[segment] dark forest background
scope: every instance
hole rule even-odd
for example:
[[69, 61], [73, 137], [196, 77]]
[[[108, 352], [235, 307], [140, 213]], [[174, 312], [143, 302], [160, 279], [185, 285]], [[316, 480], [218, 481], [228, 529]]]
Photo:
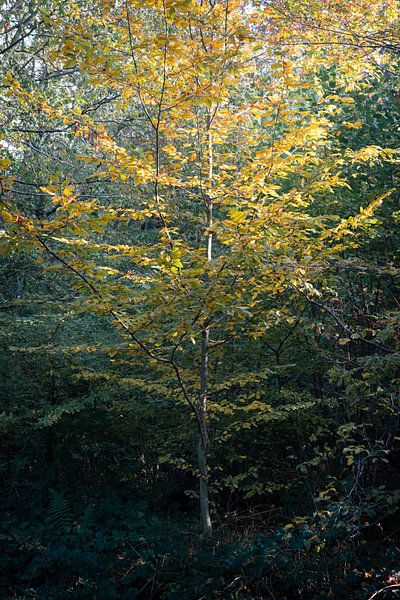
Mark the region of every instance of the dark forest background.
[[[363, 164], [349, 189], [345, 188], [315, 205], [315, 213], [348, 216], [391, 187], [394, 191], [359, 232], [356, 244], [334, 256], [325, 272], [322, 295], [284, 291], [269, 307], [269, 325], [266, 334], [255, 341], [244, 337], [231, 342], [235, 360], [224, 366], [230, 387], [217, 386], [213, 399], [238, 406], [238, 411], [221, 411], [210, 423], [210, 490], [215, 533], [213, 541], [198, 535], [197, 477], [193, 420], [177, 396], [131, 384], [148, 374], [146, 363], [132, 374], [126, 349], [106, 318], [86, 313], [62, 268], [22, 245], [0, 255], [0, 412], [1, 532], [0, 597], [25, 599], [258, 599], [368, 598], [374, 591], [398, 583], [400, 530], [400, 366], [399, 169], [396, 161], [378, 160]], [[19, 112], [9, 97], [0, 95], [2, 138], [12, 140], [2, 146], [14, 176], [12, 200], [25, 215], [41, 219], [49, 208], [40, 186], [56, 171], [78, 183], [86, 178], [86, 166], [76, 159], [80, 142], [43, 129], [37, 117]], [[116, 122], [111, 99], [84, 85], [73, 67], [57, 73], [46, 55], [48, 30], [36, 7], [2, 2], [8, 16], [2, 26], [20, 24], [17, 33], [32, 26], [28, 47], [1, 32], [3, 72], [13, 71], [26, 86], [37, 85], [48, 98], [63, 106], [77, 85], [87, 111], [102, 123], [110, 119], [116, 138], [138, 141], [130, 121]], [[348, 120], [362, 119], [362, 126], [345, 129], [338, 121], [337, 149], [372, 146], [399, 148], [400, 107], [395, 53], [390, 73], [385, 68], [369, 76], [368, 87], [349, 92]], [[141, 243], [159, 236], [156, 219], [114, 233], [121, 243]], [[93, 181], [81, 184], [81, 194], [104, 196], [119, 193], [118, 184]], [[319, 74], [327, 94], [339, 93], [335, 71], [332, 66]], [[243, 408], [252, 397], [269, 409], [249, 413]], [[6, 247], [6, 227], [3, 223], [0, 245]], [[395, 587], [378, 598], [396, 597]], [[234, 375], [257, 372], [248, 379]]]

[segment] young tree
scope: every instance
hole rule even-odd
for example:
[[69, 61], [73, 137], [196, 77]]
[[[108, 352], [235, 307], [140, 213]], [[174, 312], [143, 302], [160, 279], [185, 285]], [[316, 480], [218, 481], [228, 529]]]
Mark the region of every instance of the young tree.
[[[36, 248], [63, 267], [71, 276], [71, 284], [83, 295], [81, 309], [110, 317], [125, 340], [125, 353], [133, 374], [146, 356], [148, 368], [141, 377], [131, 378], [131, 384], [171, 398], [179, 392], [196, 422], [198, 433], [198, 469], [200, 512], [203, 535], [212, 536], [207, 463], [210, 439], [208, 402], [210, 395], [210, 360], [214, 354], [222, 364], [235, 362], [235, 340], [256, 340], [265, 335], [278, 297], [285, 293], [318, 294], [312, 284], [344, 245], [343, 240], [371, 215], [380, 198], [348, 220], [317, 214], [317, 200], [349, 185], [341, 173], [344, 164], [373, 160], [383, 154], [379, 147], [338, 154], [330, 132], [333, 118], [338, 118], [341, 103], [348, 103], [347, 95], [337, 96], [335, 112], [326, 103], [315, 72], [322, 65], [320, 57], [311, 59], [306, 47], [287, 44], [289, 27], [273, 13], [239, 0], [125, 0], [124, 2], [74, 3], [65, 20], [48, 13], [46, 20], [53, 28], [54, 44], [53, 59], [60, 69], [78, 69], [85, 83], [112, 101], [110, 124], [100, 122], [77, 104], [68, 109], [55, 107], [36, 91], [24, 88], [9, 71], [3, 82], [23, 107], [29, 105], [51, 124], [62, 123], [68, 136], [89, 148], [78, 157], [85, 169], [92, 168], [86, 179], [107, 181], [116, 193], [103, 198], [80, 193], [72, 180], [55, 178], [42, 188], [49, 206], [46, 218], [36, 219], [14, 208], [10, 177], [3, 178], [3, 216], [10, 245]], [[250, 410], [268, 410], [255, 401]], [[239, 374], [244, 381], [255, 373]]]

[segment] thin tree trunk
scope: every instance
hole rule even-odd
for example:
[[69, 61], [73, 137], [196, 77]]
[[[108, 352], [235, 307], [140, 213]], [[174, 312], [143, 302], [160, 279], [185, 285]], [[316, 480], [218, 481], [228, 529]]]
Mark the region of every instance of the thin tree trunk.
[[[207, 318], [203, 325], [201, 351], [200, 386], [199, 405], [200, 429], [198, 448], [199, 486], [200, 510], [200, 516], [203, 535], [208, 538], [212, 537], [212, 525], [210, 516], [209, 501], [207, 464], [209, 441], [208, 435], [207, 418], [208, 373], [209, 367], [209, 345], [210, 327]], [[212, 234], [211, 229], [213, 221], [213, 202], [211, 190], [212, 186], [213, 170], [213, 152], [211, 126], [211, 109], [207, 117], [208, 151], [208, 186], [206, 224], [207, 228], [206, 239], [207, 260], [211, 262], [212, 258]], [[204, 284], [208, 287], [208, 276]]]
[[212, 526], [209, 507], [208, 483], [207, 462], [208, 445], [209, 445], [207, 426], [207, 399], [208, 377], [209, 347], [209, 328], [207, 326], [203, 331], [202, 336], [201, 363], [199, 408], [200, 424], [201, 430], [199, 435], [198, 452], [199, 482], [200, 517], [203, 535], [208, 538], [212, 537]]

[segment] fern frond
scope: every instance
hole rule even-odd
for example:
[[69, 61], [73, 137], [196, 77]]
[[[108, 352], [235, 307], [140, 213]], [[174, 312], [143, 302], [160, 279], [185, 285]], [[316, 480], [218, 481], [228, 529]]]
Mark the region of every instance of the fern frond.
[[56, 530], [60, 530], [70, 526], [72, 522], [72, 512], [68, 501], [61, 492], [57, 492], [54, 490], [49, 490], [50, 501], [47, 515], [47, 519], [50, 527]]

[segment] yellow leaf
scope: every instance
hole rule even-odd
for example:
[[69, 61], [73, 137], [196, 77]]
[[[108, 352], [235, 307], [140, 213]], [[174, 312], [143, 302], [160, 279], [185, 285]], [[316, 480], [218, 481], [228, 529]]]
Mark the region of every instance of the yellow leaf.
[[70, 185], [65, 188], [64, 187], [63, 194], [64, 196], [69, 197], [73, 194], [73, 186]]

